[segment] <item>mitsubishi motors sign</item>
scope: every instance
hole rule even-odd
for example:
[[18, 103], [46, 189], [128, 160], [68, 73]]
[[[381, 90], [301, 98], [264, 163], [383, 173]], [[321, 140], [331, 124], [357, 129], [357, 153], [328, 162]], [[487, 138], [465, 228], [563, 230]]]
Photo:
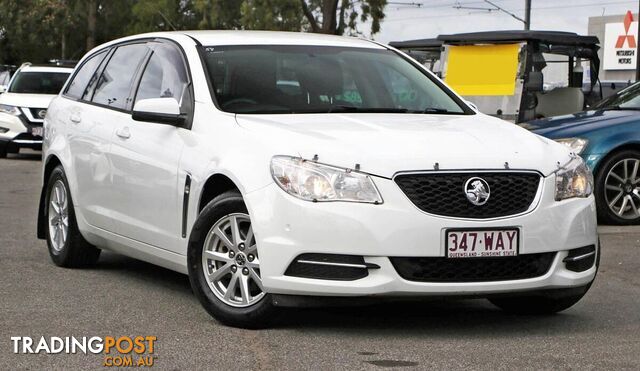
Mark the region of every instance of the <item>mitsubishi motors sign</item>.
[[628, 10], [622, 22], [618, 23], [609, 23], [605, 25], [605, 29], [603, 69], [608, 70], [634, 70], [636, 67], [638, 31], [638, 26], [637, 21], [634, 21], [632, 12]]

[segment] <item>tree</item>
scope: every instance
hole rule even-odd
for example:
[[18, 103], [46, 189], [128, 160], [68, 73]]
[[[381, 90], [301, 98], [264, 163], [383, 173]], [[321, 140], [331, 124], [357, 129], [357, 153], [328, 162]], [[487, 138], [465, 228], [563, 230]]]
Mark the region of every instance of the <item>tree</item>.
[[14, 64], [18, 65], [24, 62], [45, 63], [51, 59], [78, 59], [94, 46], [126, 35], [156, 31], [195, 29], [246, 29], [306, 31], [334, 34], [361, 34], [357, 26], [364, 22], [371, 23], [371, 33], [379, 32], [387, 0], [0, 0], [0, 63]]
[[354, 35], [362, 33], [357, 28], [358, 22], [366, 22], [371, 18], [371, 35], [380, 31], [380, 22], [385, 18], [384, 9], [388, 0], [299, 0], [303, 13], [307, 20], [310, 31], [318, 33], [335, 34], [341, 35], [346, 34]]
[[129, 33], [133, 34], [137, 33], [191, 29], [195, 28], [196, 22], [196, 18], [193, 10], [193, 2], [188, 0], [140, 0], [135, 2], [131, 9], [133, 14], [133, 18], [128, 28]]
[[196, 17], [199, 20], [196, 26], [199, 29], [237, 29], [242, 28], [241, 15], [241, 7], [245, 1], [231, 0], [193, 0], [193, 7]]
[[[127, 34], [127, 25], [131, 24], [133, 17], [131, 11], [135, 0], [0, 0], [0, 63], [13, 64], [18, 65], [27, 61], [34, 63], [45, 63], [52, 59], [78, 59], [93, 46]], [[95, 21], [89, 21], [94, 15]]]
[[305, 26], [305, 19], [300, 10], [300, 6], [297, 0], [246, 0], [242, 2], [241, 11], [241, 27], [245, 29], [262, 30], [297, 31], [303, 30]]
[[59, 58], [67, 53], [68, 45], [77, 41], [77, 36], [67, 31], [69, 26], [73, 27], [73, 17], [70, 11], [73, 0], [0, 0], [0, 44], [1, 48], [0, 61], [9, 64], [19, 64], [25, 61], [30, 61], [36, 63], [41, 63], [53, 58]]
[[98, 1], [96, 0], [86, 0], [87, 14], [87, 31], [86, 46], [86, 50], [89, 50], [95, 47], [96, 37], [96, 27], [97, 19]]

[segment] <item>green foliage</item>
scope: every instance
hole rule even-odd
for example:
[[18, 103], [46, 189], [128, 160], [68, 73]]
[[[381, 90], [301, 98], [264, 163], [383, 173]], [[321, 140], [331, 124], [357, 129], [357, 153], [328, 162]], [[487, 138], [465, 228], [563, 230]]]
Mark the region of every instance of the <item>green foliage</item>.
[[247, 29], [319, 32], [337, 34], [361, 34], [358, 25], [370, 21], [372, 34], [378, 32], [387, 0], [0, 0], [0, 64], [19, 64], [23, 62], [44, 63], [51, 59], [79, 59], [91, 47], [126, 35], [146, 32], [193, 29]]
[[[61, 35], [66, 25], [71, 23], [67, 17], [65, 3], [60, 0], [1, 0], [0, 5], [0, 36], [0, 62], [18, 63], [18, 58], [33, 59], [48, 54], [55, 55], [61, 41]], [[33, 32], [38, 29], [42, 32]]]
[[302, 15], [300, 5], [297, 0], [246, 0], [242, 2], [241, 11], [241, 23], [243, 29], [264, 30], [299, 31], [304, 30], [304, 16]]
[[199, 22], [198, 21], [196, 29], [240, 29], [242, 25], [241, 20], [241, 8], [244, 2], [243, 0], [194, 0], [194, 11]]
[[300, 4], [307, 21], [308, 31], [342, 35], [362, 35], [362, 31], [357, 28], [358, 23], [371, 22], [370, 34], [374, 34], [380, 32], [380, 24], [384, 17], [384, 9], [387, 4], [387, 0], [297, 0]]
[[192, 1], [184, 0], [138, 0], [131, 8], [134, 18], [128, 29], [131, 34], [158, 31], [169, 31], [196, 28], [195, 15], [192, 10], [193, 5]]

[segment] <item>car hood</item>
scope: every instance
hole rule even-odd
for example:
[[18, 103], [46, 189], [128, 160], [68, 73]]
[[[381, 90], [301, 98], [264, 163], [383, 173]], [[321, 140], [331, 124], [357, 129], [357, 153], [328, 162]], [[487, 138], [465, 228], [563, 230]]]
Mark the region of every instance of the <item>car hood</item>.
[[261, 142], [272, 146], [274, 155], [290, 155], [310, 159], [317, 155], [319, 162], [352, 169], [358, 164], [363, 172], [390, 178], [396, 173], [402, 171], [433, 170], [437, 162], [439, 170], [482, 169], [504, 169], [507, 162], [510, 169], [538, 170], [546, 176], [556, 170], [558, 161], [563, 163], [569, 160], [569, 150], [564, 146], [531, 133], [513, 124], [482, 114], [470, 115], [383, 114], [359, 114], [244, 115], [237, 115], [236, 119], [240, 126], [259, 137]]
[[605, 111], [599, 110], [591, 110], [568, 115], [560, 116], [537, 120], [522, 124], [521, 126], [543, 136], [551, 138], [567, 138], [580, 136], [584, 133], [598, 130], [637, 121], [640, 121], [640, 112], [629, 110], [609, 110]]
[[40, 108], [47, 108], [49, 105], [52, 99], [56, 97], [56, 95], [41, 94], [33, 94], [11, 93], [4, 93], [0, 95], [0, 104], [5, 104], [19, 107]]

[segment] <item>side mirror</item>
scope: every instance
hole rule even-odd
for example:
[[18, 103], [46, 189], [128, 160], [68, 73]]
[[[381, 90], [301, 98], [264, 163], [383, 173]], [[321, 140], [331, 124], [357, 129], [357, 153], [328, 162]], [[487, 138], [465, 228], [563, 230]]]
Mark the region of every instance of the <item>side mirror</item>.
[[6, 90], [6, 86], [4, 85], [0, 85], [0, 94], [4, 93]]
[[177, 126], [183, 126], [186, 117], [180, 113], [180, 108], [178, 102], [173, 98], [152, 98], [150, 99], [142, 99], [135, 103], [132, 114], [133, 120], [147, 122], [166, 124]]
[[466, 100], [468, 101], [465, 101], [466, 104], [476, 112], [479, 112], [479, 110], [477, 106], [473, 102]]
[[544, 84], [543, 77], [543, 73], [539, 71], [532, 71], [528, 73], [528, 77], [524, 87], [526, 91], [533, 92], [542, 92]]

